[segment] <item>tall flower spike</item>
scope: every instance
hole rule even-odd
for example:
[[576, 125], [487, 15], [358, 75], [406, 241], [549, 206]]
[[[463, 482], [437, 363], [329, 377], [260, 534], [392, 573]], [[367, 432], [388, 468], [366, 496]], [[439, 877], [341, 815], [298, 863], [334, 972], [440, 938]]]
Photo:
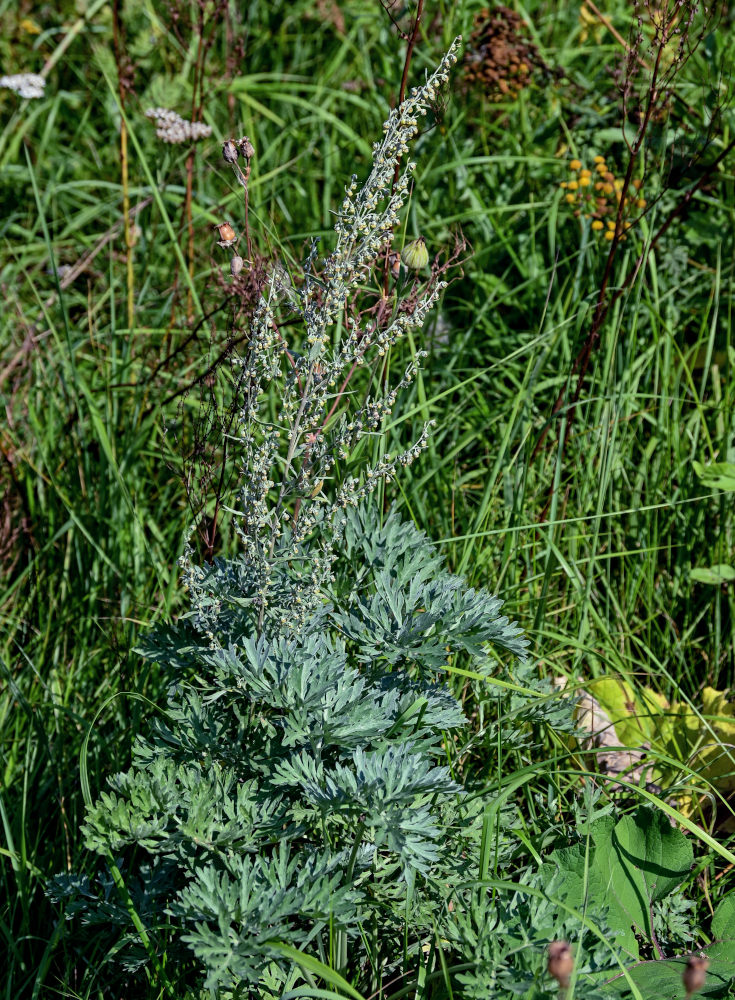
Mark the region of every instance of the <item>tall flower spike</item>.
[[[418, 353], [397, 384], [387, 384], [378, 398], [369, 397], [356, 406], [346, 386], [358, 367], [378, 360], [412, 328], [420, 328], [445, 285], [441, 281], [429, 286], [408, 311], [399, 311], [383, 326], [366, 309], [359, 320], [345, 315], [345, 304], [361, 291], [366, 271], [390, 244], [415, 164], [408, 162], [394, 187], [395, 171], [457, 57], [457, 38], [434, 73], [388, 116], [382, 139], [374, 144], [371, 170], [361, 187], [352, 176], [336, 221], [337, 246], [318, 269], [315, 243], [296, 283], [281, 264], [274, 265], [250, 321], [244, 354], [232, 359], [239, 406], [237, 438], [241, 467], [240, 486], [231, 510], [243, 550], [236, 600], [257, 612], [257, 631], [300, 631], [323, 600], [346, 522], [345, 512], [418, 457], [427, 444], [429, 424], [404, 451], [342, 474], [333, 494], [326, 485], [336, 478], [338, 462], [351, 458], [357, 445], [389, 419], [399, 391], [413, 381], [423, 352]], [[221, 605], [213, 603], [213, 578], [192, 565], [190, 548], [181, 561], [198, 629], [213, 637]], [[305, 328], [297, 352], [287, 347], [279, 330], [276, 311], [283, 306], [299, 315]], [[248, 163], [255, 150], [244, 137], [233, 144]], [[219, 224], [220, 245], [229, 245], [235, 233], [228, 224]], [[279, 408], [272, 424], [266, 418], [267, 400], [275, 397]], [[234, 585], [223, 580], [220, 591]], [[225, 144], [225, 159], [233, 153]]]

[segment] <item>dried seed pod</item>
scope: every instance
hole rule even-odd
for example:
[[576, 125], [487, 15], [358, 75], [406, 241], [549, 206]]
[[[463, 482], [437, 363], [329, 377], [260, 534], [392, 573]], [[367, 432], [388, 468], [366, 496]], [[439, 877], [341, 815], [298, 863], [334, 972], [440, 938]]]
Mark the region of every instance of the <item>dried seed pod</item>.
[[558, 982], [560, 989], [568, 989], [574, 965], [573, 955], [569, 943], [565, 941], [553, 941], [548, 948], [548, 973]]
[[235, 277], [240, 274], [243, 269], [244, 265], [243, 259], [238, 254], [232, 257], [230, 264], [230, 271], [232, 276]]
[[255, 151], [251, 142], [247, 136], [243, 136], [236, 144], [240, 153], [246, 160], [250, 160], [254, 155]]
[[233, 140], [229, 139], [223, 143], [223, 157], [226, 162], [231, 163], [235, 163], [239, 155], [237, 146]]
[[397, 280], [400, 276], [401, 256], [397, 251], [395, 251], [388, 254], [388, 265], [389, 265], [392, 277]]
[[691, 997], [693, 993], [700, 991], [704, 986], [706, 978], [706, 971], [709, 965], [708, 958], [701, 956], [691, 956], [688, 960], [682, 976], [682, 980], [686, 993], [687, 1000]]
[[228, 247], [235, 243], [237, 236], [232, 226], [228, 221], [215, 226], [219, 233], [219, 238], [218, 245], [224, 248]]

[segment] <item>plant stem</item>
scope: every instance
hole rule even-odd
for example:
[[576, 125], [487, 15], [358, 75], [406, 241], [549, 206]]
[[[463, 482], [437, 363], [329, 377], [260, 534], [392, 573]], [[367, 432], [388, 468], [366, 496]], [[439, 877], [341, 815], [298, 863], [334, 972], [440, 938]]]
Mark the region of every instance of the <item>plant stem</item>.
[[[402, 104], [404, 100], [408, 81], [410, 66], [419, 31], [424, 9], [424, 0], [418, 0], [416, 15], [411, 33], [408, 39], [398, 99], [398, 107]], [[389, 257], [391, 246], [387, 246], [386, 251], [383, 280], [383, 297], [388, 298], [390, 271]], [[391, 190], [391, 197], [394, 192], [400, 176], [400, 165], [396, 163]]]
[[[120, 128], [121, 172], [123, 199], [123, 214], [124, 236], [126, 252], [127, 329], [130, 337], [134, 327], [134, 281], [132, 229], [130, 213], [128, 139], [125, 117], [121, 116]], [[118, 79], [118, 89], [121, 108], [125, 107], [125, 86], [122, 73], [122, 40], [119, 11], [120, 0], [113, 0], [112, 11], [113, 43]], [[130, 351], [132, 356], [132, 339], [129, 339]]]

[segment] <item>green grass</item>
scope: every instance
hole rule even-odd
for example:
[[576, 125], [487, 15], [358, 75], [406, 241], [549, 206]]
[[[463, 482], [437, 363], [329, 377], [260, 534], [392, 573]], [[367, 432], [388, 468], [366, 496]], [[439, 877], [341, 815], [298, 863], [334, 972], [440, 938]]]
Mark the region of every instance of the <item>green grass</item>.
[[[603, 153], [623, 167], [624, 146], [611, 135], [621, 116], [606, 68], [620, 58], [619, 44], [607, 33], [582, 42], [576, 7], [538, 1], [521, 9], [548, 65], [565, 70], [567, 82], [538, 82], [513, 100], [495, 103], [457, 83], [444, 122], [421, 137], [414, 154], [420, 168], [404, 226], [408, 239], [422, 233], [433, 250], [461, 226], [474, 252], [444, 296], [421, 378], [400, 401], [385, 435], [386, 450], [416, 435], [426, 417], [439, 422], [429, 450], [398, 484], [394, 495], [470, 583], [497, 589], [532, 639], [540, 676], [587, 679], [615, 674], [698, 709], [703, 687], [735, 687], [734, 589], [694, 583], [690, 568], [733, 562], [732, 496], [702, 488], [691, 463], [735, 460], [732, 323], [734, 206], [731, 156], [659, 245], [603, 325], [565, 450], [558, 447], [566, 413], [554, 419], [542, 451], [532, 454], [587, 329], [605, 258], [599, 242], [573, 218], [558, 189], [570, 156]], [[157, 145], [144, 108], [167, 100], [183, 113], [189, 104], [196, 43], [173, 36], [162, 5], [140, 2], [125, 12], [137, 92], [128, 102], [131, 204], [142, 203], [134, 262], [135, 329], [127, 329], [124, 247], [119, 234], [108, 240], [71, 285], [61, 288], [48, 264], [73, 264], [121, 220], [119, 121], [109, 10], [93, 13], [54, 64], [43, 101], [23, 102], [0, 90], [0, 276], [5, 304], [0, 330], [0, 392], [7, 422], [0, 433], [6, 543], [0, 589], [0, 938], [8, 951], [5, 997], [75, 995], [83, 961], [43, 892], [47, 878], [80, 864], [83, 809], [79, 771], [81, 745], [96, 714], [87, 757], [92, 790], [127, 763], [133, 739], [151, 713], [130, 691], [162, 703], [167, 682], [133, 652], [140, 629], [183, 608], [175, 566], [189, 518], [178, 441], [190, 442], [198, 392], [166, 400], [193, 382], [225, 342], [219, 313], [192, 337], [186, 319], [185, 150]], [[244, 42], [244, 58], [229, 52], [223, 24], [215, 25], [204, 116], [215, 136], [196, 147], [193, 210], [197, 256], [192, 288], [208, 315], [224, 294], [213, 278], [226, 259], [213, 242], [211, 225], [240, 213], [240, 194], [220, 157], [219, 138], [247, 133], [256, 148], [250, 191], [252, 232], [259, 250], [297, 267], [312, 236], [331, 240], [332, 214], [351, 172], [364, 175], [372, 142], [398, 90], [404, 49], [380, 7], [344, 2], [345, 34], [306, 3], [252, 2], [233, 30]], [[1, 0], [3, 72], [37, 69], [60, 47], [74, 17], [47, 10], [40, 36], [24, 33], [15, 4]], [[418, 80], [457, 32], [468, 38], [479, 1], [429, 4], [411, 75]], [[555, 794], [569, 817], [578, 787], [559, 746], [560, 770], [542, 768], [523, 788], [531, 842], [543, 836], [539, 795]], [[686, 176], [633, 232], [613, 277], [621, 281], [642, 244], [688, 184]], [[702, 109], [717, 57], [700, 52], [688, 67], [682, 93]], [[720, 896], [733, 882], [724, 860], [698, 843], [705, 876]], [[498, 760], [479, 738], [476, 768], [491, 759], [501, 779], [532, 763], [513, 750]], [[698, 819], [731, 851], [728, 801]], [[733, 116], [726, 112], [714, 150], [729, 143]], [[645, 186], [656, 189], [657, 155], [653, 148]], [[724, 23], [716, 35], [721, 49], [729, 44]], [[614, 22], [626, 34], [622, 4]]]

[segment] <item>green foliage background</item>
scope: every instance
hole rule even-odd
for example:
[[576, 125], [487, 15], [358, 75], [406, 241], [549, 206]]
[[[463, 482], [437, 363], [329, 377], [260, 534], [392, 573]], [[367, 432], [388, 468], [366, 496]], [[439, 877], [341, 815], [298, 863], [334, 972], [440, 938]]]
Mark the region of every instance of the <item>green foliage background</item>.
[[[393, 452], [432, 417], [438, 425], [428, 454], [396, 484], [392, 500], [439, 544], [448, 568], [501, 595], [532, 641], [533, 683], [615, 676], [689, 707], [706, 735], [714, 720], [701, 713], [703, 687], [733, 687], [732, 587], [693, 579], [691, 570], [733, 564], [732, 496], [697, 477], [694, 462], [733, 461], [733, 159], [725, 161], [660, 244], [605, 324], [564, 454], [555, 431], [537, 457], [531, 455], [584, 334], [604, 264], [603, 246], [568, 210], [559, 187], [571, 156], [624, 166], [620, 104], [611, 76], [621, 50], [612, 34], [581, 19], [578, 4], [535, 2], [519, 9], [547, 65], [564, 71], [499, 102], [457, 80], [445, 116], [417, 143], [418, 180], [404, 226], [407, 239], [422, 233], [434, 253], [459, 225], [474, 249], [426, 334], [427, 366], [382, 437], [381, 448]], [[36, 71], [51, 58], [46, 98], [26, 103], [0, 89], [0, 282], [5, 302], [0, 328], [3, 555], [0, 666], [0, 932], [8, 954], [6, 996], [74, 995], [86, 961], [63, 933], [63, 917], [43, 893], [48, 877], [80, 866], [83, 811], [78, 762], [84, 739], [90, 786], [99, 791], [108, 772], [124, 769], [152, 710], [138, 695], [162, 705], [169, 677], [131, 651], [143, 627], [181, 611], [175, 567], [189, 513], [181, 480], [182, 452], [190, 448], [200, 395], [193, 383], [221, 353], [226, 331], [216, 315], [193, 336], [187, 323], [181, 262], [186, 149], [159, 145], [143, 110], [158, 103], [188, 114], [196, 49], [183, 12], [178, 39], [167, 4], [132, 0], [121, 8], [128, 52], [136, 70], [125, 110], [130, 130], [130, 198], [142, 207], [134, 259], [136, 326], [127, 329], [124, 247], [118, 232], [61, 295], [49, 263], [72, 264], [121, 221], [120, 122], [110, 7], [94, 2], [38, 5], [0, 0], [0, 56], [3, 72]], [[206, 314], [222, 301], [217, 275], [225, 264], [210, 227], [224, 217], [241, 222], [241, 197], [220, 157], [220, 138], [247, 133], [256, 147], [250, 190], [251, 225], [258, 250], [296, 266], [314, 234], [329, 247], [333, 210], [351, 173], [364, 174], [371, 144], [397, 94], [405, 47], [378, 4], [253, 1], [232, 11], [232, 37], [218, 23], [207, 58], [204, 115], [215, 136], [197, 147], [193, 170], [194, 286]], [[467, 771], [515, 801], [520, 815], [518, 871], [564, 845], [597, 806], [579, 797], [579, 777], [561, 737], [540, 726], [532, 754], [486, 725], [485, 689], [456, 672], [449, 679], [477, 730]], [[727, 83], [732, 34], [726, 14], [679, 81], [687, 116], [680, 146], [697, 141], [701, 122]], [[695, 867], [680, 888], [697, 906], [678, 953], [719, 935], [709, 917], [732, 883], [727, 858], [694, 832]], [[480, 2], [429, 4], [411, 72], [419, 80], [458, 32], [468, 39]], [[617, 279], [629, 268], [642, 240], [696, 178], [697, 164], [674, 157], [669, 190], [625, 244]], [[691, 819], [726, 851], [731, 850], [732, 804], [717, 786]], [[511, 979], [524, 990], [540, 989], [544, 950], [529, 930]], [[666, 131], [651, 148], [644, 189], [657, 192]], [[681, 783], [703, 787], [689, 749], [673, 760]], [[711, 157], [730, 141], [734, 114], [724, 108]], [[625, 37], [632, 13], [621, 3], [605, 11]], [[442, 968], [438, 938], [429, 947], [426, 976]], [[481, 905], [463, 941], [489, 918]], [[502, 878], [488, 859], [487, 877]]]

